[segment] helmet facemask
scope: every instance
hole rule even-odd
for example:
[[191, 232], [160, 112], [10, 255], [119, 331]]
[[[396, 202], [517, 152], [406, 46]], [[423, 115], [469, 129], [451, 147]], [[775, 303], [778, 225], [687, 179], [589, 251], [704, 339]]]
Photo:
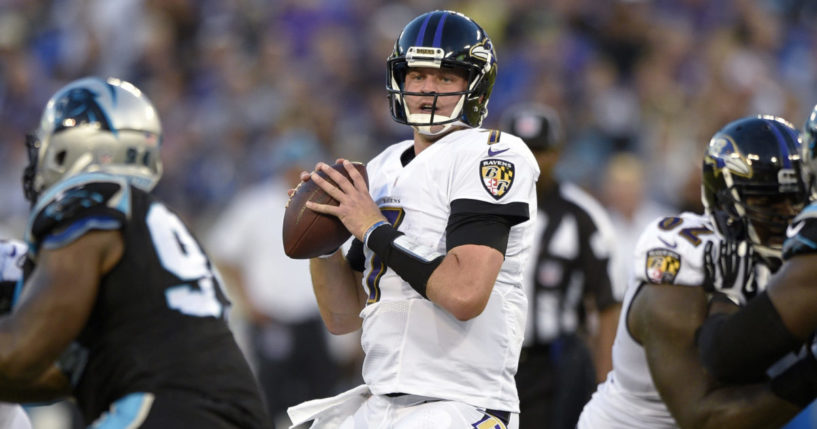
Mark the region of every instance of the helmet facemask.
[[716, 199], [720, 208], [711, 211], [719, 230], [731, 241], [747, 241], [755, 254], [774, 272], [782, 265], [782, 248], [786, 235], [786, 230], [791, 221], [805, 206], [805, 191], [802, 186], [788, 191], [784, 190], [772, 189], [768, 186], [745, 187], [732, 186], [718, 192]]

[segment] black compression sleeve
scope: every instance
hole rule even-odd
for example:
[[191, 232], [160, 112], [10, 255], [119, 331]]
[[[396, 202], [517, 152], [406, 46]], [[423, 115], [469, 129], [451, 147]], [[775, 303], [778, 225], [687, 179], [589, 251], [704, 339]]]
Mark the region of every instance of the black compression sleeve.
[[362, 243], [359, 239], [354, 239], [351, 244], [350, 248], [346, 254], [347, 261], [351, 267], [355, 271], [364, 272], [365, 268], [365, 256], [364, 256]]
[[499, 251], [504, 255], [506, 250], [511, 226], [507, 220], [499, 216], [483, 215], [473, 217], [467, 222], [462, 222], [453, 227], [450, 223], [446, 234], [446, 245], [447, 251], [464, 244], [473, 244], [489, 246]]
[[373, 230], [368, 236], [366, 245], [380, 257], [387, 267], [392, 269], [423, 297], [427, 299], [426, 290], [427, 282], [432, 273], [443, 260], [444, 255], [439, 255], [432, 258], [419, 254], [408, 240], [400, 240], [404, 235], [385, 222]]
[[768, 292], [763, 292], [751, 301], [746, 307], [731, 315], [722, 314], [709, 317], [696, 333], [700, 356], [704, 365], [717, 379], [727, 382], [751, 382], [765, 379], [765, 370], [786, 353], [796, 350], [802, 343], [787, 330], [768, 296]]

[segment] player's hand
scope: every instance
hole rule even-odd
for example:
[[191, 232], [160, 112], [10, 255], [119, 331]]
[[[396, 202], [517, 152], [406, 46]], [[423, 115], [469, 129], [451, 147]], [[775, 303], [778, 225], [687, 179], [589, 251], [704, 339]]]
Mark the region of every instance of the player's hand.
[[716, 292], [724, 294], [735, 303], [742, 304], [742, 291], [745, 285], [752, 280], [752, 255], [751, 248], [746, 241], [736, 242], [721, 240], [716, 247], [714, 242], [707, 242], [704, 253], [704, 265], [705, 276], [703, 285], [706, 291], [711, 293]]
[[[299, 186], [310, 179], [311, 175], [311, 173], [306, 171], [302, 171], [301, 173], [300, 171], [300, 181], [296, 187], [288, 190], [288, 195], [291, 199], [294, 194], [295, 194]], [[288, 200], [287, 205], [288, 207], [289, 202]]]
[[[338, 158], [338, 162], [343, 162], [346, 170], [352, 180], [348, 180], [340, 173], [327, 164], [322, 162], [317, 164], [315, 170], [310, 177], [318, 186], [339, 202], [339, 205], [317, 204], [311, 201], [306, 203], [306, 207], [321, 213], [332, 215], [338, 217], [344, 225], [357, 239], [362, 240], [365, 233], [369, 227], [380, 221], [385, 219], [377, 205], [370, 196], [365, 180], [350, 161]], [[336, 187], [316, 173], [321, 170], [338, 185]]]

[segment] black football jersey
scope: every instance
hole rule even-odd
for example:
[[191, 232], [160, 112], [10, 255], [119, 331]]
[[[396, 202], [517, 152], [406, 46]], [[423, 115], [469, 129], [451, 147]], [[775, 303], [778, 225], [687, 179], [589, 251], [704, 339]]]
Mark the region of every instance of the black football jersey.
[[[86, 420], [93, 421], [117, 399], [134, 392], [188, 392], [221, 403], [220, 416], [237, 427], [257, 428], [268, 425], [254, 378], [228, 327], [226, 319], [229, 302], [221, 289], [220, 279], [200, 245], [177, 215], [148, 193], [131, 186], [123, 178], [97, 173], [78, 175], [56, 185], [39, 201], [30, 219], [26, 237], [36, 266], [36, 255], [44, 248], [56, 248], [71, 242], [91, 230], [121, 230], [125, 246], [122, 258], [114, 268], [101, 279], [98, 295], [90, 317], [77, 339], [60, 363], [73, 378], [77, 402]], [[225, 414], [223, 404], [231, 404]]]

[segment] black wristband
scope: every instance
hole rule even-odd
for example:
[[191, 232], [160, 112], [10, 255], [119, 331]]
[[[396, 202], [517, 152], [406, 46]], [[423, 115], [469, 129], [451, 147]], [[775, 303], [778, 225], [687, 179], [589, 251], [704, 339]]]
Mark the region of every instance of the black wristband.
[[428, 259], [413, 251], [411, 247], [397, 241], [403, 234], [388, 224], [383, 223], [370, 232], [366, 241], [366, 245], [379, 256], [385, 265], [392, 269], [423, 297], [427, 299], [426, 289], [428, 280], [435, 269], [442, 261], [445, 255], [440, 255], [432, 259]]
[[[804, 350], [794, 363], [778, 373], [772, 376], [770, 384], [770, 390], [776, 395], [785, 400], [803, 408], [810, 404], [817, 396], [817, 362], [810, 351]], [[769, 372], [773, 372], [776, 369], [773, 367]]]

